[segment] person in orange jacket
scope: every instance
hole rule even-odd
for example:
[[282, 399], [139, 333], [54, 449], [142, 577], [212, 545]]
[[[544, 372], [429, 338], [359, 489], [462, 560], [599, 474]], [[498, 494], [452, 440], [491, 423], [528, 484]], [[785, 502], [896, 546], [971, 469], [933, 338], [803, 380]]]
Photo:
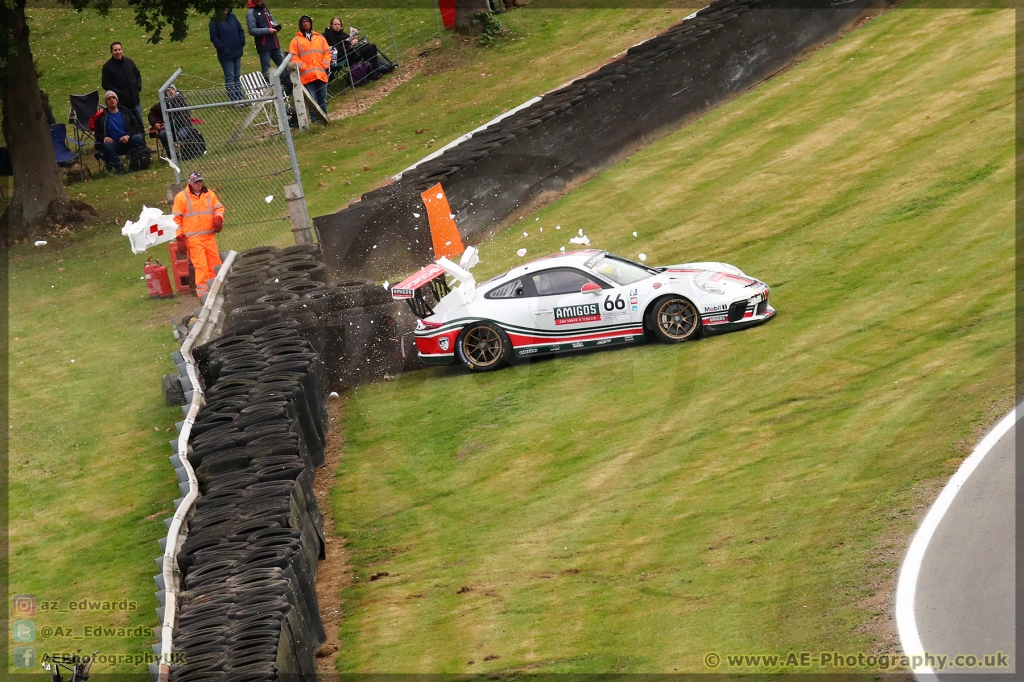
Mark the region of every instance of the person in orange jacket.
[[201, 172], [193, 172], [189, 175], [187, 187], [175, 196], [172, 212], [173, 218], [177, 225], [176, 235], [179, 252], [187, 251], [195, 271], [195, 286], [197, 294], [200, 298], [207, 294], [209, 290], [207, 282], [215, 276], [214, 268], [222, 264], [215, 235], [221, 232], [224, 220], [225, 209], [214, 192], [206, 187]]
[[[311, 17], [304, 15], [299, 19], [299, 31], [290, 43], [289, 51], [298, 63], [301, 82], [313, 97], [325, 114], [327, 110], [327, 89], [332, 58], [332, 51], [323, 35], [314, 31]], [[312, 116], [313, 120], [317, 119], [315, 112]]]

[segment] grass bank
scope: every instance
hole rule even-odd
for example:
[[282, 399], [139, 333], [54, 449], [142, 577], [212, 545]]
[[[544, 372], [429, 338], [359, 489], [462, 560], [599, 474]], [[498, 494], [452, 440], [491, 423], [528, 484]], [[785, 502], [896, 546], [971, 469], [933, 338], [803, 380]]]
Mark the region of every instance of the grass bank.
[[656, 346], [536, 362], [480, 377], [449, 369], [426, 370], [351, 392], [345, 405], [346, 446], [334, 499], [339, 533], [347, 538], [354, 583], [344, 591], [339, 669], [344, 672], [705, 672], [704, 654], [894, 650], [886, 607], [896, 564], [924, 504], [967, 454], [977, 433], [1012, 405], [1014, 197], [1014, 20], [1010, 11], [917, 9], [910, 3], [881, 16], [788, 71], [616, 166], [481, 247], [480, 279], [520, 262], [514, 251], [527, 247], [529, 257], [555, 251], [582, 228], [596, 246], [661, 264], [701, 260], [728, 261], [771, 284], [778, 318], [757, 329], [674, 347]]
[[[173, 369], [168, 356], [174, 348], [168, 324], [176, 303], [148, 300], [141, 276], [145, 256], [133, 256], [119, 230], [126, 219], [136, 217], [144, 204], [162, 206], [165, 184], [174, 179], [166, 167], [155, 167], [127, 178], [99, 175], [91, 181], [69, 187], [69, 193], [96, 206], [99, 215], [76, 234], [56, 233], [45, 247], [20, 245], [10, 249], [9, 354], [10, 429], [9, 433], [10, 593], [36, 596], [36, 660], [46, 651], [100, 651], [112, 655], [144, 655], [153, 639], [130, 628], [155, 626], [154, 557], [178, 488], [167, 459], [171, 425], [182, 417], [179, 409], [163, 407], [159, 376]], [[313, 214], [332, 210], [429, 151], [428, 140], [435, 147], [534, 94], [562, 82], [683, 16], [687, 10], [631, 12], [616, 10], [589, 12], [528, 8], [502, 18], [522, 38], [485, 50], [448, 38], [424, 60], [424, 72], [364, 114], [297, 138], [302, 169], [312, 175], [329, 161], [336, 169], [329, 180], [309, 199]], [[61, 7], [30, 9], [34, 49], [57, 119], [65, 119], [67, 95], [96, 89], [110, 40], [122, 40], [127, 54], [137, 60], [150, 93], [179, 65], [190, 64], [190, 72], [216, 81], [221, 71], [208, 46], [205, 20], [193, 21], [191, 36], [182, 44], [146, 45], [128, 10], [115, 9], [107, 19], [90, 10], [80, 14]], [[134, 602], [134, 607], [96, 612], [69, 612], [70, 604], [85, 599]], [[148, 674], [144, 663], [124, 662], [94, 668]], [[129, 631], [85, 635], [85, 626], [127, 627]], [[289, 7], [296, 17], [305, 11], [326, 22], [325, 9]], [[247, 71], [258, 67], [251, 49], [244, 62]]]

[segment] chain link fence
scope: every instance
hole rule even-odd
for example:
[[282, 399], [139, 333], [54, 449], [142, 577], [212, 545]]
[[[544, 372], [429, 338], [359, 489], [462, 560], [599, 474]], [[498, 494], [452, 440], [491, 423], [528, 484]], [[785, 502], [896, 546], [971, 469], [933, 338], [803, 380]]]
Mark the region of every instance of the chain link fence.
[[[409, 0], [396, 2], [385, 11], [378, 9], [353, 9], [324, 18], [323, 24], [326, 28], [335, 15], [343, 21], [345, 31], [349, 33], [355, 28], [361, 43], [372, 43], [384, 58], [385, 67], [382, 73], [378, 72], [375, 64], [368, 75], [371, 79], [388, 72], [387, 61], [399, 70], [422, 51], [423, 45], [441, 37], [443, 28], [436, 0]], [[346, 60], [344, 52], [338, 49], [338, 66], [328, 88], [328, 100], [348, 98], [359, 107], [359, 93], [346, 74], [353, 64]]]
[[285, 195], [285, 186], [300, 182], [290, 156], [291, 137], [287, 123], [280, 120], [277, 94], [272, 86], [250, 87], [243, 84], [242, 92], [228, 94], [223, 82], [216, 83], [178, 71], [165, 85], [160, 94], [168, 146], [161, 145], [161, 154], [177, 167], [175, 180], [183, 186], [190, 172], [199, 171], [226, 208], [224, 228], [217, 241], [222, 250], [241, 250], [262, 245], [286, 246], [295, 243]]
[[[215, 191], [226, 208], [224, 228], [217, 241], [221, 249], [240, 251], [261, 245], [286, 246], [297, 241], [293, 228], [299, 222], [311, 227], [301, 190], [301, 180], [295, 159], [291, 128], [282, 116], [291, 116], [293, 102], [271, 84], [265, 83], [261, 73], [243, 74], [240, 91], [228, 92], [223, 81], [213, 81], [178, 70], [158, 92], [166, 131], [161, 134], [161, 153], [175, 168], [176, 181], [182, 186], [191, 171], [201, 171], [208, 187]], [[346, 32], [357, 27], [360, 39], [374, 43], [387, 62], [398, 69], [421, 52], [424, 45], [441, 36], [443, 29], [436, 2], [432, 0], [400, 0], [384, 9], [370, 7], [347, 10], [342, 18]], [[344, 72], [330, 83], [327, 95], [339, 105], [346, 95], [359, 108], [359, 94]], [[329, 27], [332, 17], [325, 12], [314, 20]], [[289, 195], [293, 197], [291, 211], [285, 194], [287, 186], [293, 186]], [[282, 51], [288, 51], [287, 41], [282, 40]], [[338, 59], [348, 65], [341, 50]]]

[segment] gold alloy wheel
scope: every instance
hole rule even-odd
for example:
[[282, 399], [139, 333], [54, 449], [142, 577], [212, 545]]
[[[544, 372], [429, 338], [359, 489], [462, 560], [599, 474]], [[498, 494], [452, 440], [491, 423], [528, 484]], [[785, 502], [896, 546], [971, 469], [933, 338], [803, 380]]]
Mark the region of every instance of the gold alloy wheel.
[[667, 338], [676, 341], [682, 341], [692, 337], [699, 326], [699, 315], [695, 307], [690, 301], [680, 298], [669, 298], [660, 305], [655, 316], [659, 329]]
[[504, 354], [504, 343], [497, 331], [491, 327], [482, 325], [473, 327], [466, 332], [462, 341], [462, 347], [464, 354], [473, 364], [482, 369], [490, 367], [501, 361]]

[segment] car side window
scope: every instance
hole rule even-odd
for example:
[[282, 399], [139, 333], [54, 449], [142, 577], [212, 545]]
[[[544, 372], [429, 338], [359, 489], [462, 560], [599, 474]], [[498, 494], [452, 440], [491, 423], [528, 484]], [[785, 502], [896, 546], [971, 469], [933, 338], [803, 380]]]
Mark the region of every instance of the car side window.
[[579, 293], [585, 284], [593, 283], [606, 288], [603, 283], [586, 275], [581, 271], [570, 268], [559, 268], [539, 272], [530, 276], [538, 296], [562, 295], [575, 293]]
[[485, 295], [486, 298], [491, 299], [525, 298], [527, 294], [525, 290], [521, 279], [516, 279], [492, 290]]

